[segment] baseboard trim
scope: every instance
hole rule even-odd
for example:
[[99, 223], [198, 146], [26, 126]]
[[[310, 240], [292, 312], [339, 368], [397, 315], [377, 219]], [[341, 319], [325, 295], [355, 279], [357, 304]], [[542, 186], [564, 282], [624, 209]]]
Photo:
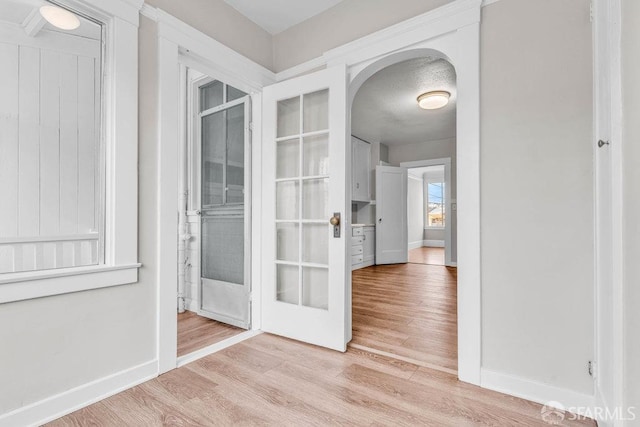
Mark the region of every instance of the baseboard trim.
[[418, 241], [411, 242], [408, 244], [408, 248], [409, 250], [416, 249], [422, 247], [423, 247], [423, 240]]
[[544, 405], [555, 406], [554, 403], [559, 403], [564, 406], [564, 410], [588, 417], [593, 416], [594, 410], [597, 405], [595, 396], [585, 394], [528, 379], [501, 373], [483, 368], [481, 371], [481, 387], [496, 391], [531, 401]]
[[423, 240], [422, 245], [426, 247], [445, 247], [445, 241], [443, 240]]
[[177, 366], [178, 368], [229, 347], [253, 337], [259, 335], [263, 332], [259, 330], [248, 330], [214, 344], [180, 357], [177, 360]]
[[0, 416], [0, 427], [41, 425], [52, 421], [80, 409], [154, 378], [157, 377], [158, 367], [157, 359], [136, 366], [79, 386], [58, 394], [15, 410]]

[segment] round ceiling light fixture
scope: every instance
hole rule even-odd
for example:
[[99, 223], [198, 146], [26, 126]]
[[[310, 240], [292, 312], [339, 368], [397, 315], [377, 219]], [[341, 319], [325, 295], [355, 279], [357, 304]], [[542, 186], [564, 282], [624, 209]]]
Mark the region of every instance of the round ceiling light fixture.
[[433, 110], [441, 108], [447, 105], [449, 101], [450, 97], [450, 93], [446, 91], [433, 91], [421, 94], [417, 99], [418, 104], [422, 109]]
[[77, 29], [80, 25], [80, 20], [75, 14], [65, 9], [54, 5], [45, 5], [40, 7], [39, 11], [45, 20], [57, 28], [64, 30], [72, 30]]

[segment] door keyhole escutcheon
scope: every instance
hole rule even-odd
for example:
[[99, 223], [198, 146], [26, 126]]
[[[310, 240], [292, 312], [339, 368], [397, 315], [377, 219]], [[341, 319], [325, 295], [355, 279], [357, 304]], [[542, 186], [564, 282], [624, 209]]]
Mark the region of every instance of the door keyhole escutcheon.
[[333, 234], [334, 238], [339, 238], [340, 236], [340, 214], [339, 212], [335, 212], [331, 218], [329, 222], [333, 227]]

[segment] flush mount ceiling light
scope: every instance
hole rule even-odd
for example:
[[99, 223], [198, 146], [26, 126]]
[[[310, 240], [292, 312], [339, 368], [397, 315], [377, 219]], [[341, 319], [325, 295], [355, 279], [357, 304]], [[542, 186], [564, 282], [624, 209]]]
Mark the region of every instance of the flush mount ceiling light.
[[425, 93], [421, 94], [417, 99], [418, 105], [423, 109], [432, 110], [441, 108], [447, 105], [450, 97], [450, 93], [446, 91], [432, 91]]
[[52, 5], [43, 5], [39, 10], [44, 19], [57, 28], [65, 30], [72, 30], [77, 29], [80, 25], [80, 21], [74, 13], [60, 7]]

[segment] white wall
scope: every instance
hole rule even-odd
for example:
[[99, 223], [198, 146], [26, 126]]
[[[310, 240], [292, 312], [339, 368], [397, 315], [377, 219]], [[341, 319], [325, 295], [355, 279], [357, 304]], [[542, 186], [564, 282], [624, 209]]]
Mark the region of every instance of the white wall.
[[417, 177], [410, 174], [408, 176], [408, 192], [407, 199], [408, 231], [408, 243], [410, 249], [422, 246], [424, 221], [424, 200], [423, 181], [421, 177]]
[[[624, 126], [623, 130], [624, 212], [625, 221], [624, 225], [625, 247], [624, 263], [625, 289], [625, 347], [624, 351], [625, 363], [625, 385], [624, 405], [635, 406], [636, 417], [640, 417], [640, 349], [640, 285], [640, 265], [638, 261], [640, 257], [640, 199], [638, 191], [638, 184], [640, 180], [640, 102], [640, 56], [637, 49], [640, 44], [640, 3], [636, 0], [623, 0], [622, 40], [623, 102]], [[640, 425], [640, 419], [633, 425]]]
[[589, 0], [502, 0], [483, 9], [481, 36], [481, 182], [482, 308], [483, 366], [488, 369], [590, 394], [593, 384], [585, 366], [594, 357], [593, 202], [592, 121], [592, 55]]

